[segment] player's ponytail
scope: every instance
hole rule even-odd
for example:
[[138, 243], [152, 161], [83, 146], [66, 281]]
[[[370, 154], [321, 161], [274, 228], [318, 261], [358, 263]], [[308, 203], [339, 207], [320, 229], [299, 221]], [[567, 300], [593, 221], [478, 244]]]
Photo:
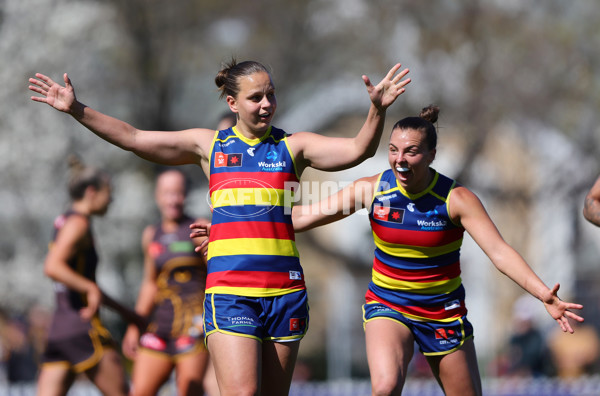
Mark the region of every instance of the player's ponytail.
[[396, 130], [403, 130], [410, 129], [419, 131], [425, 134], [425, 138], [429, 150], [435, 149], [437, 145], [437, 132], [434, 123], [437, 122], [440, 109], [437, 105], [430, 105], [423, 108], [418, 117], [407, 117], [397, 122], [393, 127], [392, 132]]
[[264, 72], [270, 75], [269, 71], [265, 66], [258, 62], [252, 61], [245, 61], [238, 63], [236, 59], [232, 57], [230, 61], [224, 65], [222, 69], [217, 74], [215, 78], [215, 83], [220, 93], [220, 98], [231, 96], [236, 98], [239, 92], [239, 78], [250, 75], [259, 72]]

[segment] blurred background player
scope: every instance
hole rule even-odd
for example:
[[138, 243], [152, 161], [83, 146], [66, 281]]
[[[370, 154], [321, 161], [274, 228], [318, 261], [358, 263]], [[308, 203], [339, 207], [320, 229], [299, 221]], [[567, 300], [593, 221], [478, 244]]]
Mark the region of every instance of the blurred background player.
[[[145, 228], [142, 238], [142, 245], [144, 253], [144, 275], [135, 310], [139, 315], [149, 318], [149, 325], [141, 336], [137, 327], [130, 324], [123, 341], [123, 350], [126, 356], [134, 360], [131, 395], [155, 395], [168, 379], [174, 368], [176, 376], [176, 384], [179, 395], [201, 395], [203, 391], [203, 381], [210, 362], [208, 352], [203, 344], [202, 311], [206, 278], [206, 262], [204, 254], [195, 252], [193, 243], [189, 236], [189, 225], [195, 222], [209, 221], [202, 219], [195, 220], [185, 213], [184, 206], [187, 193], [187, 185], [184, 174], [178, 170], [168, 170], [161, 173], [156, 180], [155, 198], [161, 217], [160, 222]], [[218, 395], [213, 371], [204, 391], [211, 396]]]
[[78, 373], [85, 373], [104, 395], [127, 395], [128, 386], [120, 355], [108, 331], [101, 323], [98, 312], [101, 303], [116, 310], [127, 319], [140, 324], [139, 317], [104, 294], [96, 283], [96, 270], [98, 259], [92, 232], [92, 216], [104, 216], [111, 202], [111, 186], [109, 177], [104, 171], [85, 166], [76, 156], [70, 156], [70, 176], [68, 190], [72, 201], [69, 209], [54, 221], [54, 239], [50, 246], [44, 265], [44, 273], [55, 282], [56, 306], [49, 332], [38, 381], [38, 395], [43, 396], [65, 395]]
[[600, 177], [598, 177], [594, 184], [586, 196], [584, 204], [583, 214], [586, 219], [591, 223], [597, 226], [600, 226]]

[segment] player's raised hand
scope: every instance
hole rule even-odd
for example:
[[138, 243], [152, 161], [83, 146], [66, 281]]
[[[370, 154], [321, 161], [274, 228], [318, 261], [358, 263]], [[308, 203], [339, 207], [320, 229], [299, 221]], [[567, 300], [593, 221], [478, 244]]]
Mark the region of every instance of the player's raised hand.
[[543, 301], [546, 309], [551, 316], [557, 321], [563, 332], [575, 333], [569, 322], [569, 319], [579, 322], [583, 322], [584, 318], [570, 311], [574, 309], [579, 310], [583, 308], [582, 304], [571, 303], [562, 301], [557, 295], [560, 285], [557, 283], [551, 290], [551, 294]]
[[57, 83], [47, 76], [40, 73], [36, 73], [34, 78], [29, 78], [29, 89], [34, 92], [35, 92], [43, 96], [32, 96], [31, 98], [33, 101], [45, 103], [60, 111], [67, 113], [71, 111], [76, 100], [74, 89], [66, 72], [63, 76], [65, 85], [64, 87]]
[[403, 69], [400, 73], [396, 74], [402, 65], [398, 62], [376, 86], [373, 86], [369, 78], [365, 75], [361, 76], [367, 88], [368, 93], [374, 106], [381, 110], [386, 110], [401, 94], [405, 92], [405, 86], [410, 83], [411, 79], [410, 78], [402, 79], [409, 73], [409, 69]]

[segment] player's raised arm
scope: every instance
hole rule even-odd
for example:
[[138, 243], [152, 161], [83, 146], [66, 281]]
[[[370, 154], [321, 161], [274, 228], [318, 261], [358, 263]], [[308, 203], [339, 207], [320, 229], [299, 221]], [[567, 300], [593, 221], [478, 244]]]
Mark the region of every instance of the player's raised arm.
[[206, 153], [209, 149], [214, 131], [206, 129], [193, 129], [175, 132], [147, 131], [140, 130], [125, 122], [101, 113], [78, 101], [71, 81], [66, 72], [63, 77], [65, 86], [60, 85], [44, 74], [36, 73], [34, 78], [29, 79], [29, 89], [42, 96], [32, 96], [31, 99], [36, 102], [45, 103], [59, 111], [69, 114], [84, 126], [103, 139], [123, 149], [130, 151], [143, 158], [155, 162], [170, 165], [197, 163], [207, 158]]
[[454, 188], [449, 205], [452, 213], [473, 239], [479, 245], [499, 271], [507, 276], [529, 293], [544, 303], [546, 310], [557, 322], [563, 331], [574, 333], [568, 319], [580, 322], [584, 319], [571, 311], [581, 309], [583, 305], [561, 301], [557, 294], [559, 287], [558, 283], [551, 289], [539, 278], [519, 253], [506, 242], [502, 237], [478, 198], [474, 194], [464, 187]]
[[410, 78], [405, 78], [409, 71], [407, 68], [399, 72], [401, 66], [398, 62], [377, 85], [373, 85], [366, 75], [361, 76], [364, 82], [371, 101], [371, 105], [365, 122], [355, 138], [332, 138], [308, 132], [301, 132], [293, 134], [289, 139], [290, 143], [298, 161], [301, 170], [308, 166], [314, 168], [328, 171], [346, 169], [362, 162], [375, 154], [384, 128], [386, 110], [405, 90], [405, 86], [411, 82]]

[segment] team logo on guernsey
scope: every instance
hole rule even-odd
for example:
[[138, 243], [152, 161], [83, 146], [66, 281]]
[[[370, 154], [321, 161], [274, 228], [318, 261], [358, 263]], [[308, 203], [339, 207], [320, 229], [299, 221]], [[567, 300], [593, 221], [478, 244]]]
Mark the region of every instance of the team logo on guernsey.
[[266, 156], [266, 158], [272, 161], [275, 161], [278, 157], [278, 155], [276, 151], [269, 151]]
[[403, 209], [387, 207], [378, 205], [374, 207], [373, 216], [375, 219], [385, 221], [397, 223], [403, 223], [403, 221], [405, 210]]
[[251, 147], [247, 149], [247, 153], [251, 156], [254, 157], [254, 153], [255, 147]]
[[242, 165], [243, 153], [236, 153], [226, 154], [218, 151], [215, 155], [214, 166], [217, 167], [241, 167]]

